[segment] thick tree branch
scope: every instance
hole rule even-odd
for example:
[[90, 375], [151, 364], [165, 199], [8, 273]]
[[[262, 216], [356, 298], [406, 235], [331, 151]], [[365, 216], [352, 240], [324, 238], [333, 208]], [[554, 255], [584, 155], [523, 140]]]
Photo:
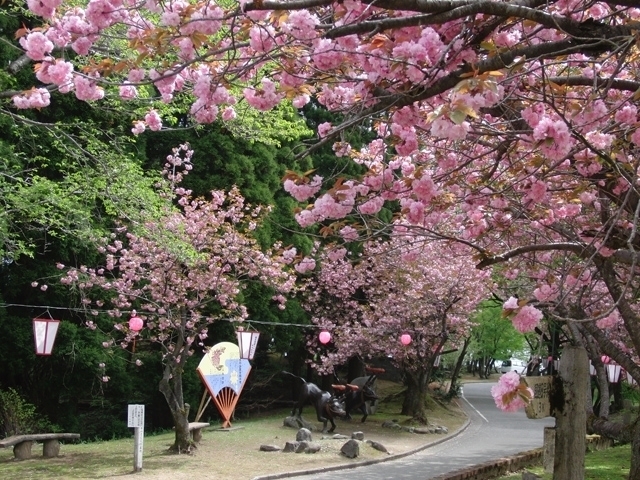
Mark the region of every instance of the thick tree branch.
[[560, 243], [555, 243], [534, 245], [530, 245], [517, 248], [499, 255], [492, 256], [483, 260], [476, 265], [476, 269], [483, 269], [489, 266], [505, 262], [511, 259], [527, 253], [545, 251], [569, 251], [582, 256], [589, 247], [581, 243], [569, 242], [562, 242]]
[[14, 61], [10, 62], [7, 68], [13, 75], [31, 63], [32, 61], [25, 53], [18, 58]]
[[634, 92], [640, 89], [640, 82], [610, 78], [591, 78], [580, 76], [568, 76], [566, 77], [548, 77], [547, 80], [559, 85], [570, 86], [601, 87], [610, 87], [617, 90], [632, 91]]
[[603, 352], [614, 360], [635, 378], [640, 378], [640, 366], [636, 365], [628, 354], [621, 351], [619, 347], [612, 343], [607, 337], [604, 331], [597, 327], [596, 323], [592, 321], [590, 322], [583, 322], [580, 326], [589, 333], [598, 344], [602, 352]]
[[[594, 262], [610, 294], [613, 301], [617, 303], [617, 308], [636, 352], [640, 352], [640, 319], [624, 296], [623, 291], [619, 283], [617, 275], [611, 260], [600, 256], [594, 256]], [[589, 330], [597, 341], [601, 341]], [[632, 372], [635, 370], [628, 370]]]
[[[506, 18], [517, 18], [534, 22], [549, 28], [558, 29], [568, 32], [582, 30], [581, 23], [567, 18], [546, 13], [529, 7], [530, 3], [537, 6], [539, 2], [526, 1], [509, 3], [490, 1], [481, 1], [464, 4], [452, 9], [442, 8], [442, 3], [458, 3], [456, 2], [432, 2], [422, 8], [413, 10], [429, 14], [368, 21], [343, 26], [330, 30], [324, 36], [328, 38], [335, 38], [356, 33], [363, 33], [411, 26], [440, 24], [478, 14], [491, 15]], [[406, 9], [389, 5], [388, 9], [402, 10]], [[375, 2], [376, 6], [382, 7], [386, 2]], [[393, 4], [396, 2], [387, 2]]]
[[612, 257], [617, 262], [627, 265], [636, 265], [640, 264], [640, 252], [637, 252], [625, 249], [620, 249], [615, 251]]
[[324, 6], [328, 6], [334, 3], [334, 0], [286, 0], [282, 1], [278, 0], [267, 0], [263, 1], [259, 0], [254, 0], [256, 1], [249, 2], [244, 5], [243, 11], [245, 12], [259, 10], [298, 10]]

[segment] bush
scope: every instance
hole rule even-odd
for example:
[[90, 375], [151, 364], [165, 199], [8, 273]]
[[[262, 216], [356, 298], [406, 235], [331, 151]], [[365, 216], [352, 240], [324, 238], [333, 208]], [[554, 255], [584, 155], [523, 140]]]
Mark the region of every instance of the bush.
[[59, 427], [51, 423], [46, 416], [37, 414], [35, 406], [25, 401], [16, 390], [10, 388], [7, 390], [0, 390], [0, 434], [7, 436], [32, 433], [47, 433], [60, 431]]

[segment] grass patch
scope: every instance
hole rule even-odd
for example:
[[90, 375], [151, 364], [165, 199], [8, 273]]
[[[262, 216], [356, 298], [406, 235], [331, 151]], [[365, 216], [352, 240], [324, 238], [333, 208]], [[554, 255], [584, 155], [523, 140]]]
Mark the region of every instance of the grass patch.
[[[585, 480], [627, 480], [630, 468], [631, 446], [627, 444], [603, 450], [588, 452], [585, 457]], [[541, 476], [545, 480], [552, 480], [553, 474], [545, 474], [542, 466], [534, 466], [526, 470]], [[513, 480], [521, 477], [521, 473], [519, 472], [507, 476], [499, 477], [495, 480]]]
[[[344, 441], [323, 438], [320, 431], [313, 432], [313, 440], [321, 444], [322, 450], [314, 455], [258, 451], [262, 444], [282, 446], [287, 442], [295, 440], [296, 430], [283, 426], [283, 419], [291, 413], [291, 409], [283, 409], [251, 419], [239, 419], [231, 424], [244, 428], [230, 431], [219, 431], [215, 424], [203, 433], [203, 438], [196, 451], [190, 455], [169, 454], [168, 449], [174, 442], [173, 431], [144, 437], [143, 471], [135, 474], [135, 479], [148, 478], [155, 480], [190, 480], [205, 473], [208, 478], [231, 480], [248, 480], [257, 476], [326, 467], [332, 465], [350, 464], [385, 458], [386, 454], [362, 443], [359, 458], [349, 459], [339, 454]], [[94, 479], [119, 479], [133, 473], [133, 438], [99, 442], [61, 445], [60, 457], [46, 459], [42, 458], [42, 445], [33, 445], [33, 458], [14, 462], [12, 449], [0, 449], [0, 476], [1, 480], [53, 479], [57, 480]], [[402, 397], [394, 394], [403, 387], [391, 384], [379, 385], [379, 391], [387, 401], [381, 402], [376, 414], [369, 416], [364, 424], [356, 414], [352, 422], [338, 421], [336, 432], [347, 436], [356, 431], [364, 432], [365, 438], [382, 443], [394, 454], [410, 451], [442, 437], [438, 435], [421, 435], [380, 427], [385, 420], [407, 421], [410, 417], [399, 415]], [[452, 433], [465, 423], [466, 417], [456, 405], [444, 406], [434, 401], [428, 412], [431, 423], [446, 426]], [[322, 425], [316, 421], [314, 407], [306, 406], [302, 417], [318, 428]]]

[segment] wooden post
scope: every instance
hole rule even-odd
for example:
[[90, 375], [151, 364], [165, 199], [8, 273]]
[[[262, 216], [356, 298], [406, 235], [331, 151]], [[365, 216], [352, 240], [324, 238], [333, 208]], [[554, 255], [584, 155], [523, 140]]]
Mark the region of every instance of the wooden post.
[[554, 470], [555, 444], [555, 427], [544, 427], [543, 454], [543, 463], [544, 473], [553, 474]]
[[144, 427], [135, 427], [134, 436], [134, 472], [138, 472], [142, 471], [143, 448], [144, 432]]
[[134, 472], [138, 472], [142, 471], [143, 448], [144, 432], [145, 405], [128, 405], [128, 427], [134, 427]]
[[589, 386], [589, 367], [587, 353], [583, 347], [567, 346], [563, 350], [559, 368], [559, 372], [562, 388], [562, 394], [555, 396], [556, 404], [551, 406], [555, 411], [556, 423], [555, 450], [553, 480], [584, 480], [584, 465], [586, 442], [586, 418], [585, 399]]

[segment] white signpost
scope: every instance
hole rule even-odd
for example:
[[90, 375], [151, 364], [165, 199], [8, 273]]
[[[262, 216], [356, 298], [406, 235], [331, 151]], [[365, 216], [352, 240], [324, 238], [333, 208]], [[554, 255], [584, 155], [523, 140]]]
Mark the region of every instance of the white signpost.
[[143, 447], [144, 429], [145, 407], [144, 405], [139, 405], [135, 404], [133, 405], [128, 405], [128, 427], [135, 429], [134, 434], [134, 472], [138, 472], [142, 470]]

